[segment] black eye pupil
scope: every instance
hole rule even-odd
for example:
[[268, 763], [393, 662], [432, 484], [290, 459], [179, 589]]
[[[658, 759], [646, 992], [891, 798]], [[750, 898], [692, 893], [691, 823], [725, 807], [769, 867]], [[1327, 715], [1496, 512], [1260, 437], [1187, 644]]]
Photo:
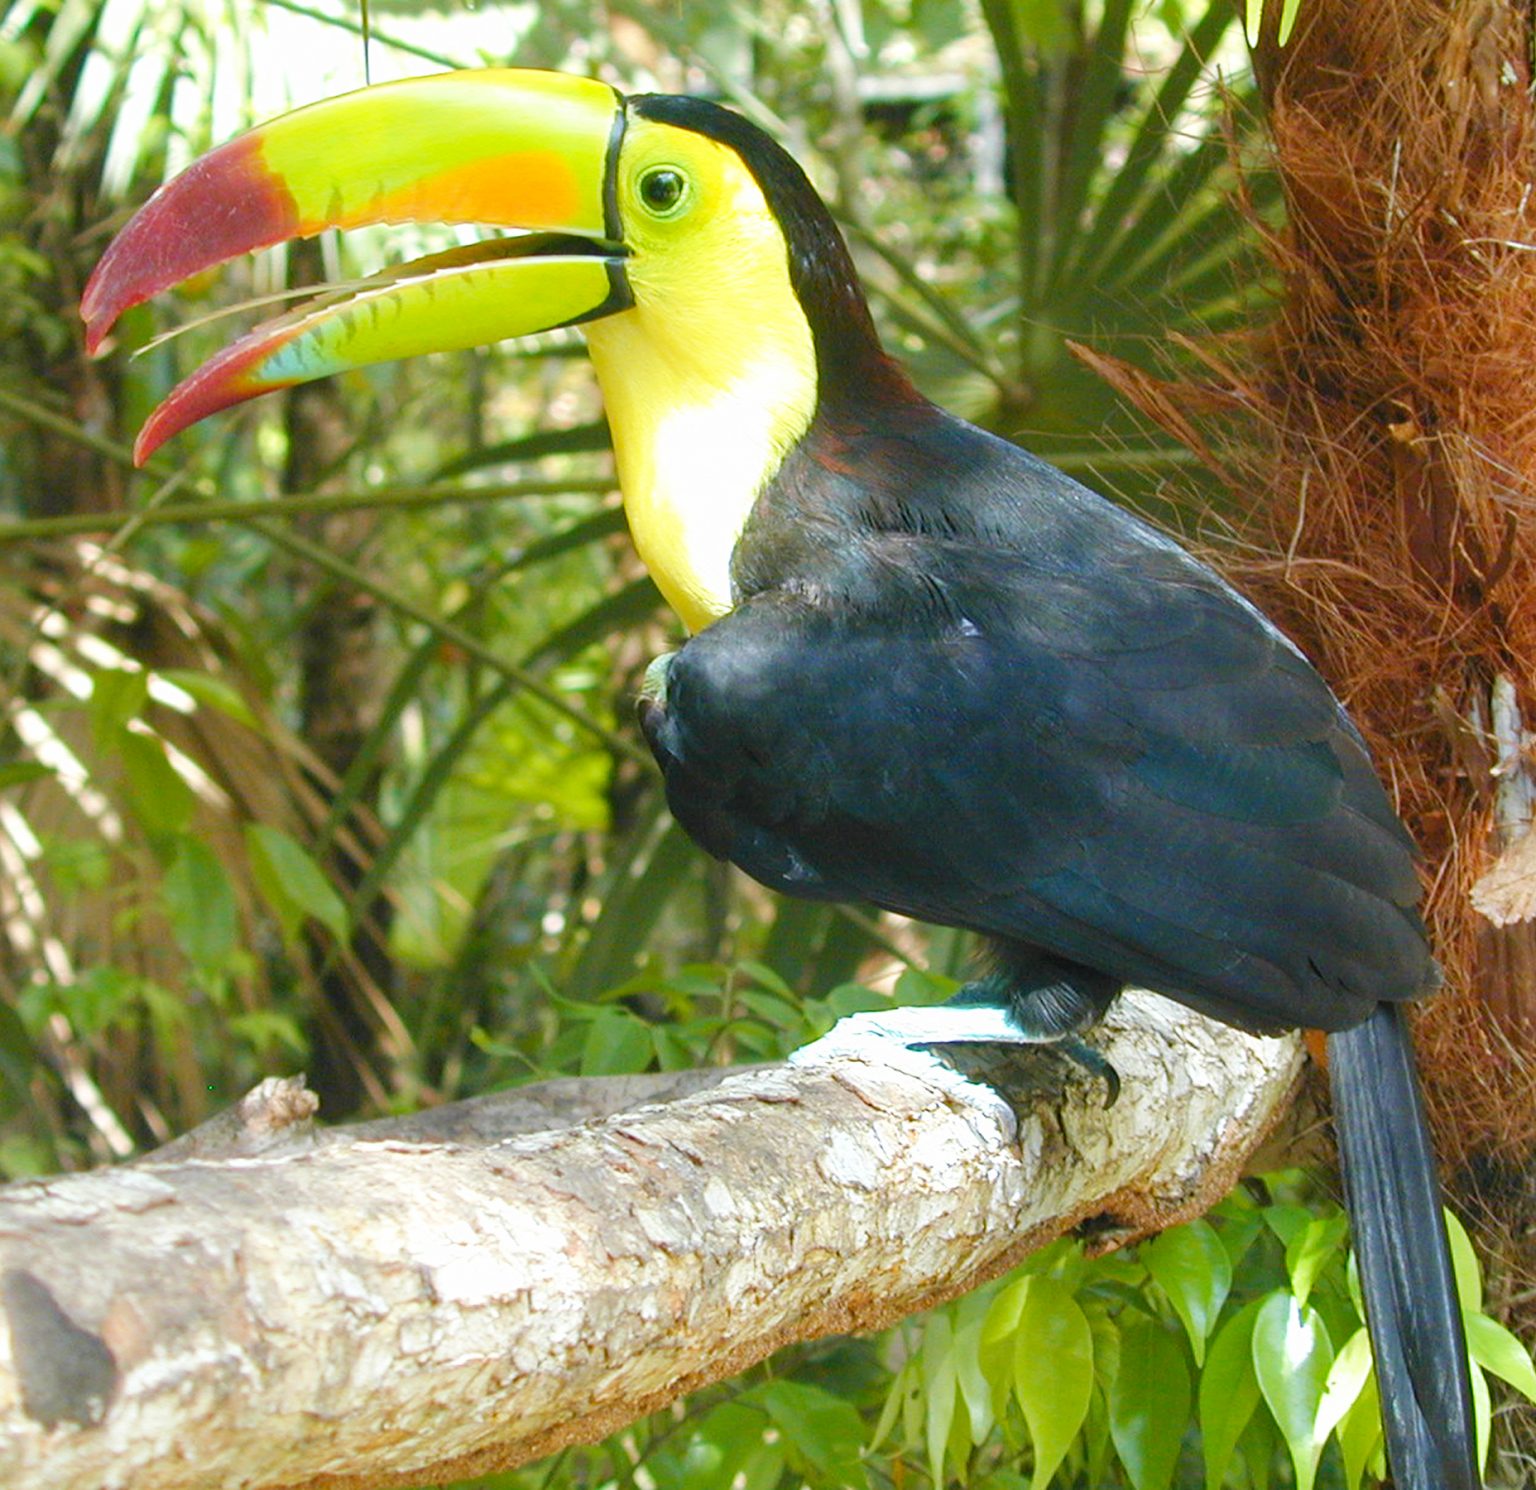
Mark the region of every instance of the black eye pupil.
[[683, 176], [677, 171], [666, 167], [648, 172], [642, 179], [640, 185], [641, 196], [647, 205], [656, 211], [666, 211], [676, 206], [683, 196], [685, 185]]

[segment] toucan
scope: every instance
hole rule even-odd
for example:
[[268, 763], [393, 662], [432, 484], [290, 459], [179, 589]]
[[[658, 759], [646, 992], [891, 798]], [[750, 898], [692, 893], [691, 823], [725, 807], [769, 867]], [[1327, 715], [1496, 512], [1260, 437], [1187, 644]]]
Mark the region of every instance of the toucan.
[[652, 670], [640, 712], [674, 815], [704, 848], [786, 895], [863, 903], [981, 934], [992, 958], [956, 999], [959, 1026], [981, 1009], [1023, 1041], [1077, 1041], [1126, 985], [1146, 987], [1247, 1031], [1322, 1030], [1392, 1470], [1402, 1490], [1461, 1490], [1480, 1485], [1463, 1330], [1404, 1008], [1439, 982], [1419, 913], [1417, 860], [1357, 730], [1311, 664], [1252, 604], [1168, 537], [1030, 454], [935, 407], [883, 350], [850, 256], [830, 214], [792, 157], [740, 115], [697, 97], [621, 94], [605, 82], [555, 73], [495, 68], [378, 85], [292, 112], [213, 151], [157, 192], [108, 247], [81, 303], [93, 350], [125, 309], [233, 255], [330, 228], [420, 220], [517, 230], [409, 263], [329, 293], [241, 338], [181, 383], [147, 421], [135, 450], [140, 460], [182, 428], [231, 403], [349, 367], [574, 325], [584, 330], [606, 407], [626, 512], [639, 553], [691, 635]]

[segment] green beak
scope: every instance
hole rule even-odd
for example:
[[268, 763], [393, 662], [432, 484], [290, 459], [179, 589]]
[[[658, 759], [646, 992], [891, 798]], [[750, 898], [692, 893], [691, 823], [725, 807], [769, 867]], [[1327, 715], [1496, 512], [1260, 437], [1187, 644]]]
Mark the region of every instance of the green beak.
[[90, 350], [96, 350], [122, 312], [181, 280], [245, 252], [330, 229], [399, 222], [474, 223], [526, 231], [414, 261], [319, 298], [248, 333], [179, 385], [147, 420], [134, 449], [139, 463], [174, 434], [218, 409], [329, 373], [431, 351], [457, 350], [609, 315], [632, 304], [611, 183], [625, 118], [623, 97], [603, 83], [555, 73], [499, 69], [445, 74], [368, 88], [293, 112], [214, 150], [161, 189], [113, 240], [87, 286], [81, 305]]

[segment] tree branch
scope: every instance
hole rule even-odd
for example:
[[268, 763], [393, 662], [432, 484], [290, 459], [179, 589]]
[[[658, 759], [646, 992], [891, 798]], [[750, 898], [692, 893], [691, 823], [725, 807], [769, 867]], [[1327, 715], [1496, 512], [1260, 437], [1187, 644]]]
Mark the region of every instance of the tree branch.
[[[9, 1490], [214, 1490], [218, 1487], [385, 1487], [483, 1473], [598, 1437], [692, 1389], [739, 1371], [793, 1340], [875, 1328], [980, 1284], [1054, 1236], [1077, 1227], [1111, 1246], [1197, 1213], [1223, 1194], [1294, 1088], [1302, 1062], [1298, 1041], [1243, 1037], [1152, 996], [1127, 996], [1095, 1037], [1125, 1082], [1118, 1103], [1105, 1110], [1102, 1084], [1073, 1075], [1062, 1087], [1059, 1061], [1033, 1054], [1034, 1087], [1008, 1103], [916, 1052], [736, 1072], [628, 1079], [621, 1111], [570, 1082], [391, 1123], [311, 1135], [296, 1084], [264, 1084], [238, 1114], [132, 1166], [11, 1186], [0, 1198], [0, 1458]], [[649, 1105], [627, 1106], [680, 1079], [714, 1085]]]

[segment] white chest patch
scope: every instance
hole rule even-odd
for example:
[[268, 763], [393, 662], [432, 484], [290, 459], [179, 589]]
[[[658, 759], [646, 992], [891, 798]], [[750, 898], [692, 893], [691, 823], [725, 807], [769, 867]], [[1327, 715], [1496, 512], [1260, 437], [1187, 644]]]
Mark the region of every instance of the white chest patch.
[[[762, 487], [809, 424], [814, 396], [800, 360], [769, 356], [736, 365], [726, 383], [676, 373], [622, 345], [611, 345], [609, 333], [629, 317], [621, 316], [588, 331], [607, 407], [626, 512], [636, 547], [660, 589], [691, 632], [699, 630], [732, 609], [729, 566], [732, 552]], [[615, 365], [622, 373], [617, 379], [604, 374]]]

